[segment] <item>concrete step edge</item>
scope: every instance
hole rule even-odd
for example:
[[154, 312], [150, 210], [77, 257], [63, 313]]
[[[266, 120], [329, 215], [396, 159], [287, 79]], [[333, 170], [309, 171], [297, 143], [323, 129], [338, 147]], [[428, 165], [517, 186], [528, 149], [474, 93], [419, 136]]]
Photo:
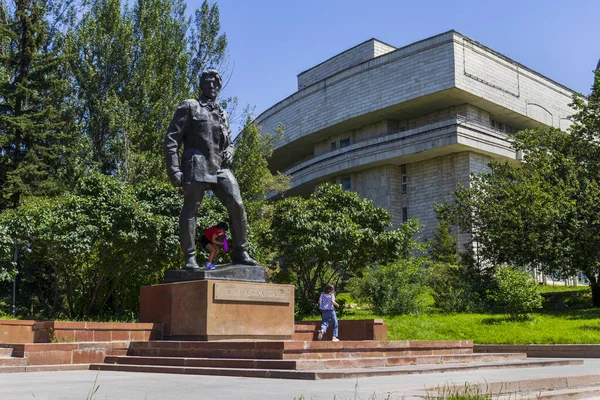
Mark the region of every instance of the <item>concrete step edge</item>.
[[[600, 386], [592, 386], [594, 387], [573, 388], [548, 391], [533, 391], [535, 392], [518, 393], [518, 400], [559, 400], [576, 399], [595, 398], [600, 397]], [[507, 395], [501, 395], [494, 398], [498, 400], [515, 400], [515, 393]]]
[[27, 364], [27, 359], [23, 358], [18, 358], [14, 357], [16, 358], [0, 358], [0, 366], [23, 366]]
[[521, 368], [562, 365], [571, 365], [581, 360], [560, 360], [554, 361], [537, 360], [526, 363], [517, 361], [509, 363], [489, 363], [442, 365], [431, 364], [426, 366], [412, 366], [394, 367], [329, 370], [294, 370], [272, 369], [224, 368], [176, 366], [121, 364], [90, 364], [90, 370], [104, 370], [138, 372], [151, 372], [181, 374], [216, 375], [292, 379], [332, 379], [390, 375], [400, 375], [472, 370], [481, 369]]
[[55, 365], [34, 365], [12, 366], [0, 366], [0, 374], [5, 373], [28, 372], [37, 372], [60, 371], [87, 370], [89, 369], [89, 364], [59, 364]]
[[516, 360], [508, 362], [492, 362], [461, 364], [457, 363], [447, 364], [425, 364], [402, 366], [394, 366], [382, 368], [355, 369], [324, 370], [314, 371], [317, 375], [317, 379], [331, 379], [346, 378], [393, 375], [402, 375], [445, 372], [453, 372], [468, 371], [482, 369], [528, 368], [548, 367], [574, 365], [582, 364], [583, 360], [565, 360], [561, 359], [551, 360], [532, 360]]
[[163, 373], [194, 375], [236, 376], [243, 377], [272, 378], [293, 379], [314, 380], [315, 373], [311, 371], [281, 370], [273, 369], [251, 369], [196, 367], [172, 366], [154, 366], [140, 365], [118, 364], [90, 364], [89, 370], [98, 370], [113, 371]]
[[[470, 390], [476, 393], [487, 394], [491, 394], [495, 396], [507, 396], [519, 394], [519, 398], [528, 394], [536, 397], [541, 392], [557, 392], [561, 390], [573, 390], [597, 387], [600, 389], [600, 373], [598, 374], [579, 375], [567, 376], [555, 376], [539, 377], [527, 379], [502, 380], [487, 382], [469, 382], [467, 385]], [[456, 383], [451, 385], [444, 385], [444, 388], [452, 394], [456, 391], [461, 392], [465, 389], [465, 384]], [[439, 386], [424, 389], [435, 396], [436, 391], [440, 390]]]

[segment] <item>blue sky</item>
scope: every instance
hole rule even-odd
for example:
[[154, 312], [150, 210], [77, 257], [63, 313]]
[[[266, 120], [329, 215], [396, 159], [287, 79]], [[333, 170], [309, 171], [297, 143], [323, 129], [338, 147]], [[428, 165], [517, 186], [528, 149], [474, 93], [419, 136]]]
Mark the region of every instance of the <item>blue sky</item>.
[[[288, 0], [218, 0], [222, 29], [227, 35], [233, 72], [223, 94], [238, 96], [241, 109], [246, 105], [255, 106], [255, 116], [297, 90], [297, 74], [345, 50], [373, 37], [396, 47], [401, 47], [422, 39], [453, 29], [574, 90], [587, 94], [592, 83], [594, 69], [600, 57], [600, 0], [538, 0], [422, 1]], [[188, 9], [200, 8], [201, 0], [188, 0]], [[238, 131], [234, 124], [234, 135]]]

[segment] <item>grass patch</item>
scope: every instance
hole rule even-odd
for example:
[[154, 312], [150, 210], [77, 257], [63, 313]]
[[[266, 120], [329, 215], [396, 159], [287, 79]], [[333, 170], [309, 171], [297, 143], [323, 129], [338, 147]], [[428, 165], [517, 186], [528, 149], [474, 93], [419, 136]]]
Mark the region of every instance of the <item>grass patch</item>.
[[492, 400], [492, 394], [482, 391], [478, 385], [470, 385], [467, 382], [463, 387], [459, 387], [447, 385], [436, 388], [436, 394], [432, 394], [428, 392], [424, 399], [427, 400]]
[[[591, 289], [587, 286], [570, 287], [566, 286], [543, 286], [544, 308], [538, 312], [532, 313], [529, 319], [521, 321], [511, 321], [506, 314], [473, 314], [469, 313], [449, 314], [432, 313], [415, 316], [398, 316], [392, 317], [377, 315], [363, 305], [357, 305], [347, 310], [341, 319], [366, 319], [383, 318], [388, 328], [388, 340], [471, 340], [479, 344], [600, 344], [600, 309], [591, 307]], [[357, 303], [346, 293], [342, 293], [337, 297], [344, 298], [350, 304]], [[320, 319], [320, 315], [304, 317], [304, 319]], [[557, 309], [559, 304], [565, 304], [569, 307]]]
[[[471, 340], [479, 344], [600, 344], [600, 309], [584, 309], [582, 310], [547, 311], [532, 314], [530, 320], [520, 321], [511, 321], [507, 315], [501, 314], [472, 314], [468, 313], [450, 314], [425, 314], [417, 316], [398, 316], [392, 317], [376, 315], [368, 310], [350, 310], [342, 319], [368, 319], [383, 318], [388, 327], [388, 340]], [[305, 320], [318, 320], [321, 316], [306, 316]]]
[[586, 285], [580, 286], [564, 286], [540, 285], [540, 291], [543, 293], [569, 292], [590, 292], [590, 287]]

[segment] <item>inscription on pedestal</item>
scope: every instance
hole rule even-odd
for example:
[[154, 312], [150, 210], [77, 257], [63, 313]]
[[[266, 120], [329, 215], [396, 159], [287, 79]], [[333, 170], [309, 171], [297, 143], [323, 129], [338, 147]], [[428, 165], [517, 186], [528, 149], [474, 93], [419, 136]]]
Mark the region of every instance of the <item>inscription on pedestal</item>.
[[291, 300], [291, 290], [287, 287], [280, 287], [276, 286], [227, 283], [214, 283], [214, 300], [237, 301], [259, 302], [276, 303], [281, 303], [288, 304]]

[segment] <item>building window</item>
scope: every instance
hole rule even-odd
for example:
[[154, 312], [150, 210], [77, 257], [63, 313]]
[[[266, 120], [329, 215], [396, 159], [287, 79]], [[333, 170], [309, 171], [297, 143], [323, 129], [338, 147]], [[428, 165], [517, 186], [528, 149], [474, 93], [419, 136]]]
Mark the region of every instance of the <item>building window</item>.
[[346, 138], [341, 140], [340, 139], [339, 146], [341, 148], [343, 148], [348, 146], [352, 143], [350, 143], [350, 138]]
[[330, 151], [333, 151], [337, 149], [337, 147], [336, 142], [331, 142], [330, 145]]
[[405, 164], [403, 165], [401, 165], [401, 193], [407, 193], [407, 181], [408, 183], [407, 174], [407, 165]]
[[403, 207], [402, 210], [402, 223], [406, 223], [408, 220], [408, 209], [407, 207]]
[[352, 184], [351, 177], [345, 177], [340, 179], [340, 184], [342, 185], [342, 189], [345, 191], [351, 191], [352, 189]]

